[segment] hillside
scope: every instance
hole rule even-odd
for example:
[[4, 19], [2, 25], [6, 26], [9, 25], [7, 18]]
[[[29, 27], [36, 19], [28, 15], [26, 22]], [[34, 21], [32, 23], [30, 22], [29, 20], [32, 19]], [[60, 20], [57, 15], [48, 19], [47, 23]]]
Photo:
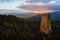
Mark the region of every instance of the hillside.
[[[37, 23], [33, 21], [28, 21], [27, 19], [19, 18], [15, 17], [17, 16], [7, 15], [9, 16], [4, 15], [0, 15], [0, 40], [30, 40], [28, 39], [33, 40], [43, 40], [44, 37], [46, 37], [47, 39], [48, 40], [48, 38], [44, 33], [45, 36], [44, 36], [39, 32], [39, 28], [40, 22], [37, 22]], [[52, 26], [54, 24], [55, 26], [54, 22], [52, 22]], [[55, 31], [55, 29], [57, 28], [53, 27]], [[54, 31], [53, 33], [55, 36], [54, 32], [57, 33]], [[57, 24], [56, 23], [56, 25], [57, 25]], [[58, 31], [58, 30], [57, 29], [57, 31]], [[57, 38], [56, 37], [56, 39], [57, 39]]]
[[0, 34], [1, 40], [6, 39], [12, 39], [10, 40], [15, 39], [17, 39], [15, 40], [22, 38], [22, 39], [25, 38], [34, 37], [37, 33], [38, 35], [38, 32], [39, 28], [35, 28], [38, 26], [34, 25], [35, 24], [31, 22], [23, 19], [22, 18], [18, 18], [14, 16], [10, 15], [9, 16], [3, 15], [4, 16], [0, 15], [0, 31], [1, 33]]

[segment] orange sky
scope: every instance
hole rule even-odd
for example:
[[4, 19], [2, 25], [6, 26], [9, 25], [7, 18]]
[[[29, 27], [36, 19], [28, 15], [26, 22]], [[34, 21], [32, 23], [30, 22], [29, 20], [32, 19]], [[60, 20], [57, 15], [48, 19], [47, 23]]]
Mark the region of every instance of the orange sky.
[[43, 14], [53, 12], [55, 12], [55, 10], [53, 10], [44, 9], [40, 10], [36, 10], [32, 12], [34, 13], [37, 14]]

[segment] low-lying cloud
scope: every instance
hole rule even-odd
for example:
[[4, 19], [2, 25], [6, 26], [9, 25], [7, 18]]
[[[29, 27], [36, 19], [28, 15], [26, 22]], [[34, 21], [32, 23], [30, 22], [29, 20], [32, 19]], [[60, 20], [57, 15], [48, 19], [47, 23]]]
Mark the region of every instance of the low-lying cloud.
[[35, 3], [29, 3], [31, 4], [27, 3], [25, 4], [21, 4], [18, 8], [25, 10], [29, 10], [33, 12], [34, 13], [35, 13], [39, 14], [40, 12], [40, 14], [52, 12], [55, 12], [55, 9], [52, 9], [52, 7], [47, 5], [37, 3], [33, 4]]

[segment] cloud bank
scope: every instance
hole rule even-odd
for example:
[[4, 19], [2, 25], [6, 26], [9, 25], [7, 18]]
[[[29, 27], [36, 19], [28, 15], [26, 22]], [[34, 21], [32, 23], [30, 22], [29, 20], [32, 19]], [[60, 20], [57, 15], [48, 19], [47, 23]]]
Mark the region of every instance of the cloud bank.
[[3, 2], [12, 2], [17, 1], [15, 2], [20, 1], [24, 1], [22, 0], [0, 0], [1, 4]]
[[[51, 4], [58, 4], [58, 0], [27, 0], [26, 3], [37, 3], [48, 4], [48, 5]], [[60, 2], [60, 1], [59, 0], [59, 2]]]
[[21, 4], [18, 8], [20, 8], [26, 10], [37, 10], [48, 9], [46, 8], [50, 9], [50, 7], [46, 5], [37, 3], [29, 3], [31, 4], [27, 3], [23, 3], [25, 4]]
[[53, 0], [28, 0], [25, 2], [32, 3], [41, 2], [46, 3], [51, 1]]
[[12, 2], [16, 0], [14, 0], [0, 0], [0, 2]]
[[17, 8], [20, 8], [25, 10], [29, 10], [33, 12], [33, 13], [42, 14], [46, 13], [55, 12], [55, 10], [53, 10], [51, 6], [46, 5], [37, 3], [29, 3], [31, 4], [27, 3], [25, 5], [25, 3], [21, 5]]
[[59, 5], [57, 7], [57, 4], [59, 4], [60, 0], [59, 3], [58, 0], [27, 0], [26, 2], [18, 6], [18, 8], [25, 10], [29, 10], [33, 12], [34, 13], [40, 14], [38, 13], [42, 14], [40, 13], [44, 14], [43, 13], [55, 12], [56, 10], [60, 10], [60, 6]]

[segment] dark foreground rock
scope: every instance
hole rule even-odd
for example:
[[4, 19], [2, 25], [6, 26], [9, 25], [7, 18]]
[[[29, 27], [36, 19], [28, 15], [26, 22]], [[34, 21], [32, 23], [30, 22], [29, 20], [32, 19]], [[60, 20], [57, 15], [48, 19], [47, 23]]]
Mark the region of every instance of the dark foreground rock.
[[10, 15], [9, 16], [3, 15], [4, 16], [0, 15], [0, 40], [18, 40], [27, 38], [34, 37], [37, 33], [38, 35], [38, 29], [40, 29], [35, 27], [37, 27], [34, 23], [21, 18], [18, 18], [14, 16]]
[[[20, 18], [18, 18], [14, 16], [8, 15], [10, 16], [2, 15], [4, 16], [0, 15], [0, 40], [53, 40], [57, 40], [60, 36], [59, 37], [60, 34], [56, 36], [57, 35], [53, 33], [53, 38], [51, 38], [49, 39], [48, 35], [43, 33], [39, 32], [39, 25], [38, 25], [33, 22]], [[46, 39], [44, 39], [44, 38], [45, 38]]]

